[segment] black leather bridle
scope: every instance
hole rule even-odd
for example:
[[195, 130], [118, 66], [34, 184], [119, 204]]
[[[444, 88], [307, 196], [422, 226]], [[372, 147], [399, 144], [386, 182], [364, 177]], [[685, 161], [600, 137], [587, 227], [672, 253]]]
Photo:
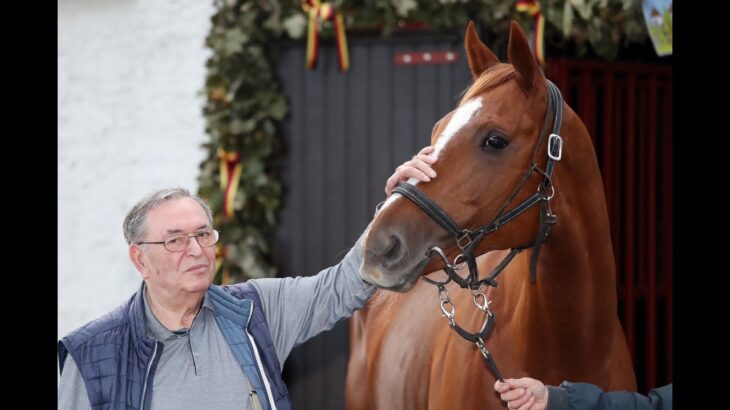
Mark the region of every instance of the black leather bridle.
[[[519, 252], [528, 248], [533, 247], [530, 266], [530, 280], [535, 283], [537, 275], [537, 262], [542, 244], [547, 240], [552, 227], [556, 222], [556, 216], [551, 212], [550, 201], [555, 193], [552, 177], [555, 165], [562, 157], [563, 141], [560, 135], [560, 129], [563, 113], [563, 98], [557, 87], [547, 79], [548, 105], [542, 129], [534, 151], [531, 165], [524, 174], [521, 180], [502, 205], [491, 222], [475, 229], [463, 229], [440, 207], [417, 187], [407, 183], [401, 183], [392, 192], [401, 194], [410, 200], [444, 229], [452, 235], [460, 252], [451, 264], [445, 254], [439, 247], [433, 246], [426, 252], [429, 257], [435, 252], [443, 261], [448, 279], [444, 281], [436, 281], [420, 275], [420, 278], [434, 285], [438, 286], [442, 312], [449, 321], [452, 328], [462, 337], [472, 342], [476, 343], [487, 364], [498, 379], [503, 381], [500, 373], [490, 354], [484, 346], [484, 340], [493, 327], [494, 316], [488, 307], [489, 302], [484, 294], [478, 292], [484, 285], [497, 287], [496, 278]], [[480, 279], [474, 251], [484, 237], [494, 232], [538, 203], [540, 204], [540, 216], [538, 234], [533, 244], [511, 249], [507, 256], [484, 278]], [[468, 332], [459, 326], [454, 319], [455, 314], [454, 307], [444, 286], [452, 280], [463, 288], [469, 288], [472, 293], [475, 306], [486, 313], [485, 321], [481, 330], [475, 333]], [[504, 211], [527, 181], [534, 171], [544, 176], [535, 193], [509, 211]], [[544, 171], [537, 166], [537, 153], [547, 137], [547, 161]], [[469, 273], [465, 278], [455, 272], [463, 267], [464, 262], [468, 265]], [[552, 132], [548, 134], [549, 120], [553, 113]], [[445, 308], [450, 305], [450, 310]]]
[[[452, 235], [461, 254], [456, 258], [454, 264], [449, 263], [443, 251], [435, 246], [428, 250], [428, 256], [434, 251], [442, 258], [446, 266], [444, 269], [449, 276], [449, 280], [453, 280], [463, 288], [477, 289], [484, 285], [498, 286], [494, 278], [501, 272], [517, 253], [532, 246], [534, 250], [530, 268], [531, 281], [536, 281], [536, 264], [541, 245], [547, 240], [551, 227], [557, 219], [550, 209], [550, 201], [554, 195], [554, 188], [551, 178], [556, 162], [561, 159], [563, 142], [559, 134], [562, 120], [563, 102], [561, 93], [551, 81], [547, 80], [548, 90], [548, 106], [543, 128], [533, 154], [532, 165], [527, 169], [520, 182], [500, 208], [491, 222], [476, 229], [463, 229], [440, 207], [417, 187], [407, 183], [401, 183], [392, 192], [401, 194], [410, 200], [448, 232]], [[537, 238], [533, 244], [513, 249], [488, 277], [480, 280], [475, 259], [474, 250], [485, 236], [494, 232], [538, 203], [541, 204], [540, 223]], [[534, 171], [545, 177], [535, 193], [507, 213], [505, 209], [529, 179]], [[539, 168], [536, 161], [537, 154], [547, 135], [548, 139], [547, 160], [545, 171]], [[468, 264], [470, 274], [464, 278], [455, 273], [455, 269], [460, 259]], [[547, 131], [550, 113], [554, 114], [552, 132], [548, 135]]]

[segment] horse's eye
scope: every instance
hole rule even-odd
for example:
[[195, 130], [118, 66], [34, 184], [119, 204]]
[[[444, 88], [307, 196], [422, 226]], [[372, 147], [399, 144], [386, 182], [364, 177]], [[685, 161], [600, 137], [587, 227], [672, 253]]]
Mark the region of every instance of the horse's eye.
[[509, 143], [505, 138], [499, 135], [495, 134], [489, 134], [484, 140], [482, 144], [482, 149], [485, 150], [489, 148], [496, 149], [502, 149], [506, 147]]

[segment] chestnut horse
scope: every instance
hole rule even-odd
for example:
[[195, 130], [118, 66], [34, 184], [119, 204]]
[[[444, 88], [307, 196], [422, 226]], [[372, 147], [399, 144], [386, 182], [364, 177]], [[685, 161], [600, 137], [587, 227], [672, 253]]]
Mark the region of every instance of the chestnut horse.
[[[492, 387], [499, 372], [506, 378], [530, 376], [555, 386], [564, 380], [591, 382], [607, 390], [636, 390], [635, 377], [623, 330], [618, 320], [615, 269], [605, 197], [595, 151], [584, 124], [545, 77], [533, 57], [522, 29], [513, 21], [510, 31], [508, 50], [509, 64], [502, 63], [481, 41], [470, 23], [464, 43], [474, 81], [455, 109], [436, 124], [431, 138], [438, 160], [433, 167], [439, 176], [427, 183], [410, 182], [400, 185], [378, 212], [363, 239], [362, 278], [383, 288], [366, 309], [354, 314], [351, 324], [351, 345], [346, 387], [347, 409], [496, 409], [504, 406]], [[423, 272], [433, 272], [425, 276], [442, 285], [419, 281]], [[514, 258], [500, 271], [504, 256]], [[496, 365], [493, 370], [487, 363], [488, 352]], [[468, 269], [455, 266], [466, 259]], [[452, 270], [448, 280], [442, 267]]]

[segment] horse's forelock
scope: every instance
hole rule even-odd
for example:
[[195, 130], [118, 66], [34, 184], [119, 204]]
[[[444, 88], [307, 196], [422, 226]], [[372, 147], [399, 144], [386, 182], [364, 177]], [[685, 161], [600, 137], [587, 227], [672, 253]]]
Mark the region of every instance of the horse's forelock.
[[512, 65], [506, 64], [496, 64], [486, 71], [478, 78], [474, 82], [465, 92], [459, 103], [461, 105], [475, 97], [508, 81], [516, 77], [516, 73]]

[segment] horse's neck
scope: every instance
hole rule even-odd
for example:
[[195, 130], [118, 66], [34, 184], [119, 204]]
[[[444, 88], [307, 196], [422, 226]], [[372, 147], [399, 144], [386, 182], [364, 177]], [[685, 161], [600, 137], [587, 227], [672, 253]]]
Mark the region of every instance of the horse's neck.
[[[607, 320], [616, 316], [615, 265], [603, 187], [597, 162], [585, 158], [595, 158], [595, 153], [588, 137], [580, 140], [566, 138], [565, 144], [567, 148], [562, 161], [555, 165], [555, 184], [556, 194], [551, 203], [553, 213], [557, 216], [557, 222], [553, 227], [548, 241], [542, 245], [541, 253], [538, 260], [537, 283], [531, 283], [527, 274], [520, 274], [520, 278], [510, 281], [510, 290], [513, 307], [518, 313], [521, 309], [524, 316], [547, 323], [564, 323], [566, 319], [595, 327], [594, 320]], [[522, 265], [518, 269], [528, 271], [530, 252], [524, 252], [518, 263]], [[564, 134], [584, 132], [582, 125], [574, 123], [572, 127], [566, 127]], [[520, 304], [519, 298], [529, 295], [531, 302]]]

